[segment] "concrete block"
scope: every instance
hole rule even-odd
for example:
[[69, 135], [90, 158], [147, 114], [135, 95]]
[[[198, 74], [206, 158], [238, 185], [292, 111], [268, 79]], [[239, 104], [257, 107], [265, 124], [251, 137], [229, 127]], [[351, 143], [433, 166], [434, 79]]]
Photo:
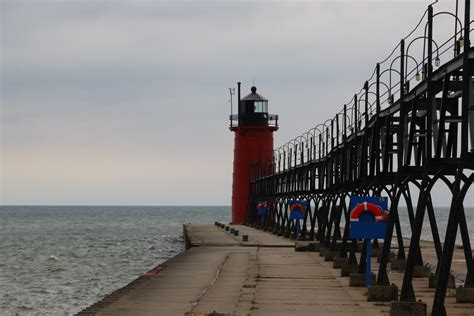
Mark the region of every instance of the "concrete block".
[[341, 267], [341, 277], [350, 277], [351, 274], [356, 273], [357, 273], [358, 269], [358, 265], [350, 264], [343, 264]]
[[391, 265], [391, 270], [401, 271], [401, 272], [405, 271], [406, 263], [406, 259], [391, 259], [390, 263]]
[[392, 301], [390, 307], [390, 316], [426, 316], [427, 314], [427, 307], [426, 303], [420, 302], [422, 301], [414, 302], [396, 301]]
[[[338, 251], [342, 248], [342, 242], [340, 241], [338, 241], [334, 244], [333, 245], [331, 241], [331, 247]], [[348, 244], [346, 244], [346, 247], [348, 247]]]
[[396, 285], [392, 284], [393, 285], [385, 286], [381, 286], [373, 285], [368, 288], [368, 294], [367, 301], [388, 302], [394, 300], [398, 300], [398, 288]]
[[303, 252], [308, 250], [309, 243], [307, 242], [300, 241], [296, 241], [295, 244], [295, 251], [299, 252]]
[[341, 268], [343, 264], [344, 265], [347, 265], [348, 261], [348, 258], [344, 258], [336, 257], [334, 259], [333, 268]]
[[[354, 287], [365, 287], [366, 285], [366, 274], [355, 273], [351, 273], [350, 276], [349, 286]], [[373, 273], [371, 273], [371, 284], [376, 284], [376, 275]]]
[[428, 267], [424, 266], [416, 266], [414, 267], [413, 276], [414, 278], [418, 278], [429, 277], [430, 273], [430, 269]]
[[[372, 244], [372, 248], [371, 251], [372, 253], [377, 252], [377, 254], [379, 250], [381, 251], [383, 247], [383, 242], [379, 242], [379, 244], [378, 248], [374, 248]], [[363, 240], [362, 242], [358, 242], [357, 247], [358, 251], [361, 252], [362, 252], [362, 251], [364, 247]]]
[[[355, 248], [355, 250], [353, 251], [357, 252], [355, 253], [360, 252], [360, 247], [361, 249], [360, 243], [356, 243]], [[348, 242], [347, 245], [347, 250], [350, 251], [351, 251], [352, 247], [353, 247], [352, 242]]]
[[320, 246], [318, 242], [314, 241], [310, 242], [309, 242], [307, 251], [316, 252], [320, 250]]
[[[396, 254], [394, 254], [394, 253], [390, 251], [389, 254], [388, 259], [389, 263], [392, 259], [396, 259]], [[377, 263], [380, 263], [381, 262], [382, 254], [383, 250], [381, 248], [380, 251], [378, 253], [377, 259]]]
[[459, 303], [474, 303], [474, 288], [467, 288], [461, 286], [456, 289], [456, 302]]
[[338, 257], [339, 252], [337, 251], [333, 251], [327, 250], [325, 253], [325, 257], [324, 255], [325, 261], [334, 261], [334, 259], [337, 255]]
[[371, 258], [377, 258], [382, 251], [382, 248], [372, 248], [371, 253]]
[[[436, 288], [438, 276], [435, 274], [430, 274], [429, 277], [429, 288]], [[448, 278], [448, 288], [450, 288], [454, 289], [455, 287], [455, 281], [454, 276], [450, 274]]]

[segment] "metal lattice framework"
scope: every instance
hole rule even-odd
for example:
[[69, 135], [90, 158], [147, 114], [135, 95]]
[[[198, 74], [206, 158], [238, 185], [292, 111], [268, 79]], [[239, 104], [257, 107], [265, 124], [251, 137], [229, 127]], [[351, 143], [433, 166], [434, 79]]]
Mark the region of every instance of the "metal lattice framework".
[[[469, 40], [474, 23], [470, 19], [470, 0], [465, 0], [463, 24], [456, 13], [444, 12], [434, 13], [433, 6], [429, 6], [413, 31], [399, 43], [388, 57], [377, 64], [371, 77], [363, 83], [363, 87], [336, 115], [276, 149], [273, 161], [253, 166], [250, 171], [251, 183], [248, 223], [281, 235], [296, 237], [295, 222], [290, 220], [289, 200], [304, 199], [310, 202], [302, 227], [302, 237], [308, 240], [317, 240], [330, 249], [339, 251], [339, 257], [348, 258], [349, 262], [357, 264], [356, 241], [349, 239], [349, 217], [348, 204], [350, 195], [388, 195], [390, 203], [390, 215], [376, 285], [389, 285], [387, 270], [392, 236], [396, 235], [398, 246], [397, 258], [407, 260], [400, 301], [416, 301], [412, 283], [414, 266], [423, 266], [423, 260], [419, 244], [425, 215], [427, 213], [438, 261], [437, 268], [438, 279], [433, 306], [433, 314], [445, 314], [444, 302], [458, 228], [462, 239], [467, 270], [464, 287], [474, 287], [474, 267], [467, 223], [464, 211], [464, 200], [472, 185], [474, 177], [474, 91], [472, 78], [474, 65], [474, 53]], [[431, 195], [435, 183], [445, 183], [451, 196], [451, 200], [444, 244], [441, 243]], [[405, 250], [398, 212], [400, 201], [406, 205], [411, 231], [410, 248]], [[433, 25], [442, 16], [454, 23], [454, 31], [442, 40], [433, 35]], [[257, 220], [256, 205], [258, 200], [270, 201], [269, 212], [263, 222]], [[364, 260], [360, 259], [359, 271], [364, 271]], [[412, 80], [418, 84], [410, 88]], [[441, 58], [448, 60], [441, 64]], [[436, 26], [437, 30], [446, 29]]]

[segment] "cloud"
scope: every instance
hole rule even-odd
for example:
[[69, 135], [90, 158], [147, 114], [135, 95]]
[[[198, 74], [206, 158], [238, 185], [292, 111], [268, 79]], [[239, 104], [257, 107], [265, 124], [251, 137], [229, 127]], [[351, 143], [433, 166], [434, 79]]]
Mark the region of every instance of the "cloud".
[[[384, 58], [418, 20], [429, 1], [403, 2], [346, 1], [316, 2], [217, 2], [67, 1], [1, 1], [0, 6], [1, 48], [0, 52], [2, 169], [2, 203], [141, 203], [166, 204], [180, 199], [187, 203], [230, 204], [233, 135], [228, 130], [228, 88], [240, 80], [246, 95], [254, 77], [260, 93], [270, 99], [270, 111], [280, 115], [280, 129], [275, 136], [277, 143], [282, 143], [334, 115], [371, 74], [376, 62]], [[437, 6], [442, 11], [453, 3], [441, 2]]]

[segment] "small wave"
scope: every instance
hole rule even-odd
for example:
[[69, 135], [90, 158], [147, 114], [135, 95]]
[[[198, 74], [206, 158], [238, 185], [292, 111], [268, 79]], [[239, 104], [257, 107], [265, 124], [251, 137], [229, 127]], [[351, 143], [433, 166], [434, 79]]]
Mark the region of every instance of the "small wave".
[[6, 268], [14, 270], [22, 269], [22, 268], [21, 266], [13, 265], [8, 265], [8, 267]]
[[70, 256], [73, 258], [81, 258], [82, 256], [75, 252], [70, 252]]
[[178, 237], [174, 236], [168, 235], [164, 235], [160, 237], [167, 242], [174, 243], [176, 242], [176, 238]]
[[55, 261], [59, 261], [60, 260], [57, 256], [53, 255], [49, 256], [48, 260]]
[[17, 307], [18, 310], [23, 311], [30, 311], [34, 309], [33, 307], [22, 305], [21, 305]]
[[41, 294], [50, 294], [50, 292], [49, 292], [45, 289], [34, 289], [32, 290], [34, 293]]

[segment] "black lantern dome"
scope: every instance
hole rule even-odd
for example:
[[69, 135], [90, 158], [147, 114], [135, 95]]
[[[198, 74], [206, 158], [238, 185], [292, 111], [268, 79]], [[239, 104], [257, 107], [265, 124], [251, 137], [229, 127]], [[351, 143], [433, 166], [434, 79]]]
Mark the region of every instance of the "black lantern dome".
[[257, 89], [254, 85], [251, 88], [251, 93], [244, 97], [240, 100], [239, 109], [239, 117], [240, 125], [268, 125], [268, 100], [264, 97], [257, 93]]

